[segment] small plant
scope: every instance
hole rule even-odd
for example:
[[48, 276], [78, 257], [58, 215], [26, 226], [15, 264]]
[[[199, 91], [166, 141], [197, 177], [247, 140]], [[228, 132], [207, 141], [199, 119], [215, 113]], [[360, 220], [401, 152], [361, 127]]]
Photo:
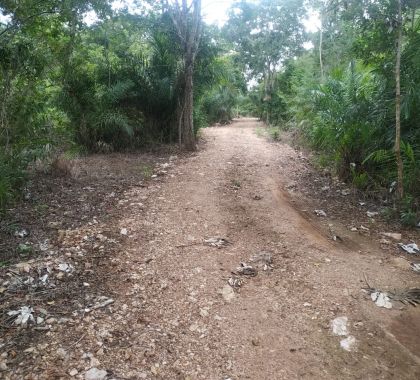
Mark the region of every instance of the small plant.
[[0, 209], [4, 209], [7, 203], [12, 199], [13, 195], [12, 187], [9, 178], [5, 176], [5, 177], [0, 178]]
[[0, 210], [4, 210], [9, 202], [15, 199], [22, 187], [24, 183], [25, 179], [25, 170], [24, 172], [25, 162], [18, 156], [8, 155], [0, 153]]
[[264, 129], [260, 127], [257, 127], [255, 130], [256, 135], [259, 137], [263, 137], [264, 135]]
[[316, 157], [316, 160], [315, 165], [319, 168], [327, 168], [331, 164], [331, 160], [329, 156], [321, 153], [320, 155]]
[[387, 207], [381, 210], [381, 214], [384, 219], [388, 221], [392, 221], [391, 220], [396, 218], [398, 214], [396, 209], [392, 207]]
[[235, 179], [236, 180], [232, 180], [232, 187], [236, 188], [240, 188], [241, 186], [241, 185], [240, 181]]
[[269, 127], [268, 133], [271, 139], [275, 141], [280, 141], [281, 138], [280, 129], [279, 127], [271, 127], [270, 129]]
[[30, 256], [33, 252], [33, 247], [26, 244], [21, 243], [18, 247], [18, 251], [20, 255], [25, 257]]
[[142, 168], [142, 174], [145, 179], [150, 179], [152, 177], [153, 173], [153, 168], [147, 165], [144, 165]]
[[417, 213], [413, 212], [415, 211], [409, 210], [411, 211], [405, 211], [401, 212], [400, 220], [403, 225], [414, 227], [417, 223]]
[[362, 190], [366, 189], [369, 183], [369, 178], [367, 174], [368, 173], [358, 173], [352, 172], [352, 179], [353, 185], [357, 188]]
[[35, 212], [40, 216], [42, 216], [46, 214], [49, 208], [50, 207], [46, 204], [37, 204], [34, 208]]
[[406, 195], [402, 201], [401, 205], [401, 209], [400, 218], [402, 224], [407, 226], [411, 226], [413, 227], [417, 225], [418, 219], [415, 202], [414, 203], [414, 198], [410, 195]]

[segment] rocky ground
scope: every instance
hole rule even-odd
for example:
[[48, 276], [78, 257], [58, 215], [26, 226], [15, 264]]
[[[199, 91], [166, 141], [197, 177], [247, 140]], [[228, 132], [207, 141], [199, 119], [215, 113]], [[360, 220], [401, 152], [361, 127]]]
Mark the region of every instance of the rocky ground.
[[0, 378], [11, 379], [268, 379], [420, 379], [420, 312], [405, 301], [416, 299], [407, 289], [419, 286], [419, 275], [409, 265], [420, 261], [417, 255], [405, 253], [397, 244], [420, 242], [419, 232], [384, 223], [379, 213], [384, 205], [361, 198], [360, 194], [328, 175], [316, 171], [305, 154], [284, 143], [271, 143], [254, 131], [263, 126], [254, 119], [242, 119], [229, 126], [205, 129], [198, 153], [179, 157], [168, 151], [155, 154], [95, 156], [73, 161], [69, 168], [58, 168], [57, 176], [45, 175], [33, 179], [26, 193], [26, 199], [1, 222], [0, 318]]

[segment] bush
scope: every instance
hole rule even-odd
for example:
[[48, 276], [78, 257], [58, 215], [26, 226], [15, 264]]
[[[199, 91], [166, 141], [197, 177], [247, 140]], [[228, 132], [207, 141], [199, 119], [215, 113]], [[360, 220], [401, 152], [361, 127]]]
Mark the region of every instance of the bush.
[[19, 191], [22, 187], [24, 185], [26, 176], [24, 160], [21, 159], [21, 157], [10, 154], [0, 153], [0, 209], [4, 211], [7, 204], [16, 198]]
[[278, 127], [269, 127], [268, 129], [268, 133], [271, 139], [275, 141], [280, 141], [281, 135], [280, 128]]

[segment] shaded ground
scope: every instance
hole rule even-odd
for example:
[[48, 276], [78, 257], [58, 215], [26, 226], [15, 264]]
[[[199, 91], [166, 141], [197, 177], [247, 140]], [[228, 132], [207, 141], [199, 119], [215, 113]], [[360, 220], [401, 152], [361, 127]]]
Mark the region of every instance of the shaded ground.
[[[123, 166], [103, 157], [103, 174], [111, 164], [110, 179], [116, 191], [102, 177], [86, 176], [87, 183], [77, 189], [77, 194], [98, 194], [101, 201], [83, 198], [65, 210], [75, 216], [75, 222], [64, 222], [60, 230], [48, 232], [51, 240], [46, 251], [31, 263], [3, 270], [3, 337], [0, 341], [1, 367], [3, 378], [83, 378], [90, 368], [106, 369], [108, 378], [123, 379], [352, 379], [420, 379], [419, 313], [417, 309], [397, 304], [391, 310], [378, 308], [362, 290], [366, 279], [380, 289], [419, 286], [419, 276], [409, 270], [409, 262], [396, 256], [399, 252], [394, 241], [378, 243], [383, 224], [365, 216], [371, 205], [361, 206], [356, 194], [337, 197], [341, 184], [330, 183], [331, 190], [322, 190], [330, 180], [316, 177], [306, 158], [286, 144], [272, 144], [255, 134], [256, 120], [241, 120], [230, 126], [206, 129], [199, 154], [177, 158], [164, 155], [157, 161], [153, 172], [132, 170], [158, 158], [137, 156], [128, 158]], [[246, 277], [242, 286], [234, 290], [226, 283], [241, 262], [249, 262], [250, 257], [263, 251], [273, 257], [273, 270], [261, 271], [254, 277]], [[354, 351], [348, 352], [339, 347], [342, 338], [331, 334], [331, 321], [338, 316], [348, 316], [350, 333], [357, 341]], [[7, 312], [25, 305], [34, 307], [33, 315], [44, 320], [36, 326], [17, 330]], [[220, 249], [202, 243], [209, 237], [222, 237], [232, 243]], [[312, 210], [322, 208], [328, 213], [326, 218], [315, 217]], [[403, 240], [419, 239], [415, 232], [403, 232]], [[59, 270], [60, 263], [69, 265], [68, 271]], [[44, 285], [39, 279], [45, 274], [50, 275]], [[119, 169], [132, 174], [115, 176]], [[86, 168], [97, 168], [95, 162], [88, 162]], [[63, 183], [64, 194], [73, 192]], [[338, 235], [343, 241], [334, 242], [331, 237]], [[11, 287], [13, 278], [20, 278], [18, 284]]]

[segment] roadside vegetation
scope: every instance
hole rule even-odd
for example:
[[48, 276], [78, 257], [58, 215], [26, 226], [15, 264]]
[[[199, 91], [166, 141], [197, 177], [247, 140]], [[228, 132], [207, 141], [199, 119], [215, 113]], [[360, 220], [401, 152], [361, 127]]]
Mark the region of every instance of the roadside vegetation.
[[[201, 1], [192, 1], [192, 7], [185, 9], [178, 3], [140, 2], [135, 15], [123, 9], [118, 11], [112, 10], [112, 1], [80, 0], [59, 1], [1, 1], [0, 9], [5, 21], [0, 27], [0, 209], [22, 195], [28, 165], [39, 160], [56, 161], [73, 155], [94, 152], [106, 153], [131, 150], [166, 143], [179, 143], [181, 147], [191, 150], [195, 148], [194, 135], [198, 129], [215, 122], [228, 122], [233, 116], [233, 109], [237, 101], [246, 92], [246, 83], [240, 67], [217, 29], [205, 25], [199, 16]], [[193, 95], [187, 85], [188, 80], [194, 83]], [[198, 35], [189, 41], [193, 27]]]
[[[268, 125], [271, 137], [278, 141], [282, 129], [296, 130], [319, 154], [320, 159], [340, 177], [362, 191], [387, 201], [388, 214], [410, 225], [418, 223], [420, 188], [420, 114], [420, 12], [416, 0], [287, 0], [238, 1], [232, 5], [228, 22], [222, 28], [206, 25], [201, 18], [201, 1], [180, 2], [176, 1], [139, 1], [135, 15], [127, 9], [113, 10], [113, 2], [92, 0], [48, 1], [1, 1], [0, 46], [0, 209], [22, 196], [28, 169], [40, 160], [53, 163], [75, 155], [96, 152], [106, 153], [139, 149], [159, 144], [176, 143], [183, 149], [194, 150], [197, 130], [214, 123], [228, 123], [238, 115], [261, 117]], [[314, 33], [308, 32], [303, 23], [310, 13], [318, 15], [320, 25]]]
[[[292, 130], [305, 139], [319, 154], [319, 161], [329, 167], [342, 179], [364, 192], [383, 200], [388, 207], [387, 214], [392, 217], [399, 216], [404, 224], [413, 225], [418, 223], [420, 187], [420, 90], [420, 11], [416, 1], [391, 0], [379, 1], [364, 0], [360, 1], [323, 0], [308, 2], [305, 7], [302, 1], [275, 2], [262, 0], [258, 4], [239, 2], [231, 13], [230, 21], [225, 28], [250, 73], [258, 80], [258, 85], [252, 89], [249, 98], [253, 100], [257, 115], [269, 125], [268, 132], [272, 139], [277, 140], [281, 130]], [[319, 17], [320, 25], [315, 33], [305, 33], [302, 24], [309, 6]], [[302, 41], [307, 41], [308, 50], [302, 48]]]

